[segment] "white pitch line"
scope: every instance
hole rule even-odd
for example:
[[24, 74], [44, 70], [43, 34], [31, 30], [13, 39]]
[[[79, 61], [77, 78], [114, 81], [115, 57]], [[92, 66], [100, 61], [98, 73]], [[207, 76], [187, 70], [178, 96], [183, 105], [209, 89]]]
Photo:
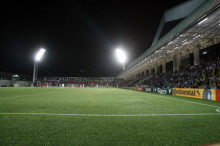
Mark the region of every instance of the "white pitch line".
[[186, 102], [196, 104], [207, 106], [211, 107], [220, 108], [219, 106], [212, 105], [200, 103], [191, 101], [178, 99], [172, 98], [167, 97], [163, 96], [152, 95], [152, 96], [165, 98], [174, 100]]
[[[14, 96], [6, 97], [0, 98], [0, 100], [3, 99], [7, 99], [16, 98], [30, 96], [34, 96], [44, 94], [50, 94], [48, 93], [40, 93], [38, 94], [32, 94], [28, 95]], [[51, 92], [50, 91], [50, 93], [51, 93]]]
[[144, 114], [128, 115], [110, 115], [94, 114], [64, 114], [48, 113], [0, 113], [0, 115], [40, 115], [57, 116], [80, 116], [97, 117], [144, 117], [161, 116], [208, 116], [215, 115], [220, 116], [220, 113], [200, 113], [184, 114]]

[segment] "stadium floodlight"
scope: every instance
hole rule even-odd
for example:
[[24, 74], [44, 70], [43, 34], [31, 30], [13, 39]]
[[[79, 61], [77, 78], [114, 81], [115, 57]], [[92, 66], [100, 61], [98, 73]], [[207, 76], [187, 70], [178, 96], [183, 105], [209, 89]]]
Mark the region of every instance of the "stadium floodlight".
[[41, 48], [36, 55], [34, 60], [34, 64], [33, 77], [33, 85], [35, 82], [36, 79], [37, 81], [37, 75], [38, 65], [38, 61], [40, 61], [42, 57], [46, 50], [42, 48]]
[[45, 49], [41, 48], [40, 50], [36, 55], [35, 59], [36, 61], [40, 61], [45, 51]]
[[125, 70], [125, 63], [127, 58], [125, 53], [122, 49], [118, 48], [116, 50], [116, 56], [119, 62], [123, 64], [123, 70]]

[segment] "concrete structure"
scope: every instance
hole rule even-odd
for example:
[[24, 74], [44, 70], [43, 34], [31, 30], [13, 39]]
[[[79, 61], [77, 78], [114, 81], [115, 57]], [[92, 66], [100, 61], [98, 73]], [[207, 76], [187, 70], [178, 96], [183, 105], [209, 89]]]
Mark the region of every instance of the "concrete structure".
[[17, 87], [26, 87], [26, 83], [27, 83], [27, 87], [31, 87], [32, 82], [30, 81], [16, 81], [14, 82], [10, 80], [0, 80], [0, 87], [12, 87], [12, 83], [14, 83], [14, 86]]

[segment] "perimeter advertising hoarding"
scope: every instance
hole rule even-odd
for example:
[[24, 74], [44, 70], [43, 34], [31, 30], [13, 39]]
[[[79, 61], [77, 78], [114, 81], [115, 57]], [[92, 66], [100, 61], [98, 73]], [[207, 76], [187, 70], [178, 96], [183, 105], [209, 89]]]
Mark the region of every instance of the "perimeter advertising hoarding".
[[144, 90], [146, 92], [153, 92], [153, 88], [147, 87], [145, 87]]
[[216, 101], [216, 89], [203, 89], [203, 99], [209, 100], [213, 100]]
[[152, 92], [162, 94], [172, 94], [172, 88], [161, 88], [153, 87], [151, 88], [147, 87], [143, 89], [145, 90], [143, 91], [148, 92]]
[[195, 98], [199, 99], [214, 100], [215, 102], [216, 98], [216, 90], [214, 89], [195, 89], [191, 88], [193, 89], [189, 88], [173, 88], [173, 95], [180, 96]]
[[171, 94], [172, 96], [172, 88], [158, 88], [154, 87], [153, 90], [154, 93], [165, 94]]
[[144, 91], [144, 87], [136, 87], [136, 91]]
[[220, 101], [220, 89], [216, 89], [216, 101]]

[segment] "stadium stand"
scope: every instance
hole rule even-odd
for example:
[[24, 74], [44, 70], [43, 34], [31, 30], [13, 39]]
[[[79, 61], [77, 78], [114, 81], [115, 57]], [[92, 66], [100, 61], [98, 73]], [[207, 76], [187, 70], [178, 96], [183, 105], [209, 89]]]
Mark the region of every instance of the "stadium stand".
[[[124, 80], [117, 84], [121, 87], [153, 87], [192, 88], [202, 88], [219, 89], [219, 72], [220, 44], [220, 23], [219, 19], [220, 15], [220, 0], [192, 0], [165, 11], [151, 47], [149, 48], [142, 54], [132, 62], [126, 66], [126, 67], [117, 77]], [[178, 23], [168, 31], [163, 30], [165, 24], [174, 22], [174, 21]], [[164, 32], [168, 32], [165, 35]]]
[[45, 77], [41, 82], [44, 86], [46, 83], [50, 86], [55, 87], [60, 87], [63, 83], [65, 87], [70, 87], [71, 84], [71, 87], [81, 87], [79, 86], [90, 87], [96, 86], [98, 85], [100, 87], [113, 87], [114, 85], [114, 77], [49, 77]]
[[198, 67], [189, 65], [186, 66], [178, 72], [168, 72], [164, 74], [162, 73], [158, 73], [152, 77], [146, 80], [145, 80], [140, 84], [135, 84], [135, 86], [160, 87], [165, 88], [169, 87], [174, 88], [207, 88], [207, 87], [211, 89], [220, 89], [220, 81], [219, 74], [220, 76], [219, 66], [219, 62], [208, 62]]

